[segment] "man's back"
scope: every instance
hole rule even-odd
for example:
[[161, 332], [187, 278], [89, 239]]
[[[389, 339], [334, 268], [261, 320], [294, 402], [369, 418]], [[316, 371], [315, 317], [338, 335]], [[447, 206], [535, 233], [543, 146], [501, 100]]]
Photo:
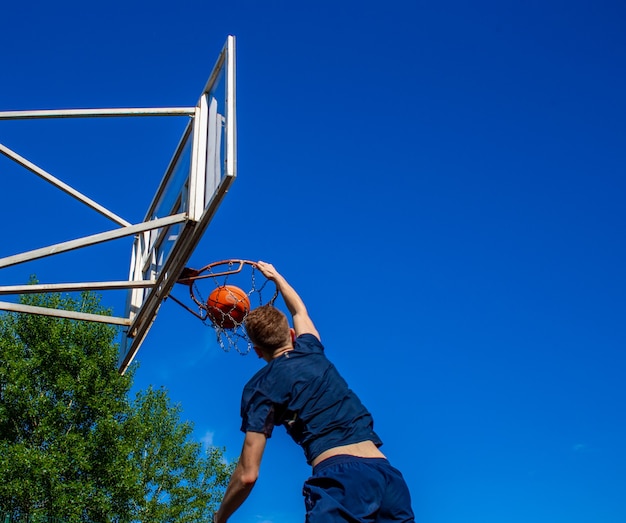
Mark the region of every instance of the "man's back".
[[296, 339], [293, 350], [286, 352], [272, 361], [253, 376], [244, 389], [242, 397], [242, 430], [262, 432], [269, 437], [274, 426], [282, 423], [295, 442], [303, 447], [308, 464], [327, 449], [370, 440], [378, 447], [383, 443], [373, 429], [373, 421], [371, 415], [325, 355], [323, 347], [315, 335], [305, 334]]

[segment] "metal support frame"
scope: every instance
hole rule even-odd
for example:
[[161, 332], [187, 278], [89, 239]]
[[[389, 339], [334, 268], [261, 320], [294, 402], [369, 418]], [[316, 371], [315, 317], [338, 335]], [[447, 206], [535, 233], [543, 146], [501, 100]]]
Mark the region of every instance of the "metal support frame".
[[[188, 200], [183, 205], [160, 209], [163, 194], [172, 190], [163, 180], [143, 222], [134, 224], [115, 214], [63, 182], [4, 145], [0, 143], [0, 153], [87, 206], [114, 222], [119, 228], [0, 259], [0, 269], [33, 260], [132, 235], [136, 237], [131, 254], [131, 268], [128, 281], [93, 282], [0, 286], [0, 295], [45, 292], [73, 292], [83, 290], [129, 289], [126, 316], [121, 318], [0, 302], [0, 310], [14, 311], [121, 325], [125, 327], [119, 362], [120, 373], [124, 373], [132, 361], [155, 318], [160, 305], [168, 295], [236, 176], [236, 108], [235, 37], [231, 35], [224, 46], [195, 107], [80, 109], [16, 111], [0, 111], [0, 120], [16, 120], [66, 118], [92, 118], [166, 116], [188, 116], [190, 121], [166, 172], [165, 181], [185, 151], [186, 141], [193, 131], [187, 191]], [[177, 230], [176, 248], [166, 254], [164, 262], [155, 260], [155, 251], [170, 227]], [[225, 91], [220, 115], [213, 96], [218, 85]], [[226, 77], [219, 77], [225, 69]]]
[[[131, 223], [89, 198], [4, 145], [0, 143], [0, 153], [64, 192], [117, 224], [119, 228], [26, 252], [20, 253], [0, 259], [0, 269], [42, 258], [153, 230], [189, 221], [188, 213], [181, 213], [135, 224]], [[47, 110], [23, 111], [0, 111], [0, 120], [13, 120], [59, 118], [129, 117], [136, 116], [195, 116], [196, 107], [181, 107], [177, 108], [131, 108]], [[144, 288], [154, 288], [159, 284], [155, 279], [144, 280], [85, 282], [26, 285], [0, 286], [0, 295], [10, 295], [52, 292], [75, 292], [83, 290], [106, 290]], [[128, 327], [133, 323], [130, 317], [116, 317], [24, 305], [16, 303], [0, 301], [0, 310], [106, 323]]]

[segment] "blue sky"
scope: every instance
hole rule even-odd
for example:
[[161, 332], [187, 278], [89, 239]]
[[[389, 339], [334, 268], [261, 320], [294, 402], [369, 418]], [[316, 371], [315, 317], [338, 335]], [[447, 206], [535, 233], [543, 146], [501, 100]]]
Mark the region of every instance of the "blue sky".
[[[0, 27], [0, 110], [194, 105], [228, 33], [238, 37], [238, 177], [192, 258], [192, 267], [231, 257], [272, 261], [302, 294], [334, 362], [372, 412], [388, 458], [402, 470], [412, 491], [417, 520], [424, 523], [622, 523], [626, 518], [625, 326], [626, 100], [624, 5], [613, 1], [431, 2], [138, 2], [13, 2], [3, 6]], [[184, 119], [0, 122], [0, 141], [131, 222], [142, 220], [184, 126]], [[230, 459], [240, 451], [239, 404], [241, 387], [262, 363], [254, 357], [221, 352], [210, 330], [170, 300], [164, 304], [140, 353], [136, 387], [164, 386], [194, 424], [196, 439], [226, 447]], [[109, 229], [111, 223], [0, 156], [0, 212], [5, 224], [0, 257]], [[278, 429], [268, 446], [258, 485], [233, 522], [277, 523], [303, 520], [300, 486], [309, 472], [299, 449]], [[130, 244], [125, 241], [2, 270], [2, 284], [22, 284], [35, 272], [42, 283], [127, 278]], [[104, 300], [121, 313], [124, 297], [104, 294]]]

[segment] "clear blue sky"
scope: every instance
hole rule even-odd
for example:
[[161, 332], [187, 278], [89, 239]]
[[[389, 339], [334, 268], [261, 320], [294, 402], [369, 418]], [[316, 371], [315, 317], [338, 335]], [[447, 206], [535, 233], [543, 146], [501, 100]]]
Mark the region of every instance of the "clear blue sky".
[[[228, 34], [237, 35], [239, 176], [191, 261], [195, 266], [232, 256], [273, 262], [303, 295], [332, 359], [374, 415], [385, 453], [405, 473], [420, 523], [623, 523], [626, 519], [626, 356], [625, 197], [626, 185], [626, 7], [616, 1], [281, 2], [7, 2], [0, 18], [0, 110], [193, 105]], [[142, 219], [184, 125], [182, 120], [0, 122], [0, 141], [132, 222]], [[171, 301], [165, 303], [138, 357], [137, 387], [164, 386], [196, 426], [196, 439], [226, 447], [230, 460], [240, 453], [239, 404], [241, 387], [262, 363], [254, 357], [220, 352], [209, 329]], [[110, 223], [0, 156], [0, 210], [4, 225], [0, 257], [108, 229]], [[278, 428], [269, 444], [257, 487], [232, 523], [279, 523], [303, 520], [300, 486], [309, 472], [300, 450]], [[33, 272], [44, 282], [127, 278], [130, 243], [97, 246], [94, 254], [72, 254], [0, 271], [1, 284], [24, 283]], [[121, 313], [123, 298], [105, 296], [104, 300]]]

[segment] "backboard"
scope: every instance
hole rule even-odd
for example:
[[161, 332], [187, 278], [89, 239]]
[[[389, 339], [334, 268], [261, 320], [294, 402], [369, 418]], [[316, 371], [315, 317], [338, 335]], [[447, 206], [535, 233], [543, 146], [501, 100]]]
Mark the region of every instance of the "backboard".
[[125, 316], [116, 317], [28, 306], [20, 303], [0, 302], [0, 310], [10, 311], [116, 324], [122, 328], [118, 369], [123, 373], [133, 360], [157, 315], [159, 308], [180, 275], [236, 176], [237, 167], [235, 38], [229, 35], [195, 107], [112, 109], [77, 109], [0, 112], [0, 120], [55, 118], [103, 118], [138, 116], [181, 116], [190, 119], [169, 163], [161, 182], [142, 222], [133, 224], [84, 195], [1, 143], [0, 153], [117, 224], [115, 229], [17, 254], [0, 259], [0, 269], [121, 238], [135, 238], [130, 251], [129, 280], [0, 286], [0, 295], [48, 292], [121, 289], [127, 292]]
[[186, 128], [144, 220], [146, 222], [170, 216], [180, 216], [182, 220], [168, 226], [143, 232], [136, 236], [131, 255], [129, 281], [155, 281], [152, 287], [130, 289], [127, 304], [127, 316], [132, 322], [123, 336], [119, 364], [122, 371], [129, 365], [151, 326], [162, 302], [168, 295], [220, 204], [236, 175], [235, 39], [230, 36], [221, 53], [195, 108], [195, 113]]

